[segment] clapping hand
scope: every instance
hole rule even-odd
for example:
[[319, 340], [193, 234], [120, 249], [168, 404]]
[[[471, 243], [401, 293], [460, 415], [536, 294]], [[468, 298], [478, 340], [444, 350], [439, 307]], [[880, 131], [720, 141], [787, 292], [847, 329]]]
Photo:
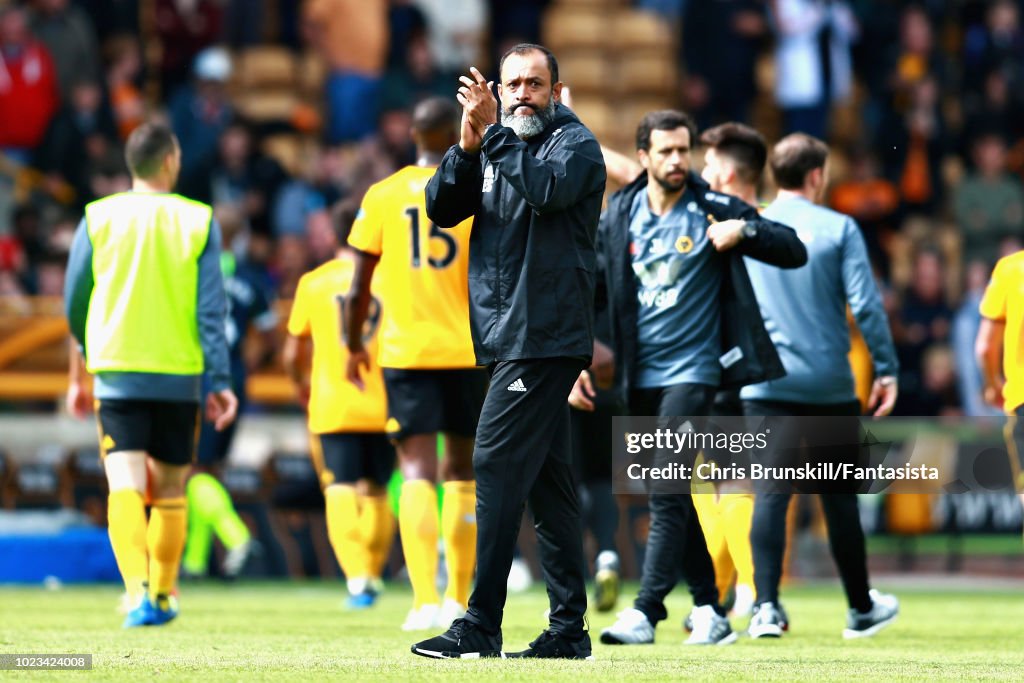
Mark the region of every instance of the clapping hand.
[[497, 122], [498, 103], [492, 92], [493, 82], [488, 82], [474, 66], [470, 70], [472, 78], [462, 75], [459, 80], [463, 83], [456, 96], [463, 109], [460, 146], [464, 151], [472, 153], [478, 152], [482, 143], [482, 137], [487, 126]]

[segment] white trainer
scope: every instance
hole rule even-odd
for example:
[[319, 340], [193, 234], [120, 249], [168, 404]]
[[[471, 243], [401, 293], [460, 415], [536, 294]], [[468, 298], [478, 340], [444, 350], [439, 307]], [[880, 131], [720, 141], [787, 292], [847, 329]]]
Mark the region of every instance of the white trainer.
[[718, 614], [712, 605], [703, 605], [694, 608], [691, 613], [691, 619], [693, 630], [689, 638], [685, 641], [684, 645], [727, 645], [737, 641], [737, 634], [732, 630], [728, 619]]
[[402, 631], [411, 631], [430, 630], [437, 627], [440, 608], [438, 604], [425, 604], [419, 608], [410, 610], [405, 621], [402, 626]]
[[617, 620], [613, 625], [602, 630], [600, 637], [600, 641], [605, 644], [618, 644], [622, 645], [643, 644], [652, 644], [654, 640], [654, 627], [643, 612], [634, 608], [629, 608], [617, 613]]

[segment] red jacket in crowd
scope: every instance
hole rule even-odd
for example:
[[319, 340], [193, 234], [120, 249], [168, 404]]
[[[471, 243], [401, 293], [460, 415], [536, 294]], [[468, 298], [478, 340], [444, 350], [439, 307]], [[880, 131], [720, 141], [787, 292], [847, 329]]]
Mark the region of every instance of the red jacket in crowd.
[[27, 44], [15, 54], [0, 50], [0, 147], [34, 148], [40, 143], [59, 104], [59, 98], [54, 67], [49, 52], [42, 43], [33, 41]]

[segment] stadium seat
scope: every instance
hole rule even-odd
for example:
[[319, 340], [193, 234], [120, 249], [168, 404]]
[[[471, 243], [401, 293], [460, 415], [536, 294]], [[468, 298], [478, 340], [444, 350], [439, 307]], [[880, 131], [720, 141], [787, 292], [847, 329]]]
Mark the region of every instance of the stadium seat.
[[622, 84], [626, 95], [651, 93], [668, 95], [678, 91], [679, 81], [679, 75], [675, 63], [665, 59], [662, 54], [623, 54], [618, 64], [618, 82]]
[[582, 122], [595, 133], [599, 140], [604, 141], [601, 132], [609, 130], [620, 124], [613, 106], [608, 99], [594, 96], [576, 97], [574, 92], [573, 103], [573, 109]]
[[542, 21], [542, 42], [557, 55], [568, 49], [578, 48], [607, 49], [609, 30], [609, 14], [599, 8], [566, 6], [556, 6], [546, 12]]
[[273, 46], [258, 46], [249, 48], [239, 53], [235, 60], [235, 77], [233, 81], [234, 88], [241, 92], [279, 88], [293, 88], [299, 71], [296, 57], [288, 48]]
[[676, 53], [676, 29], [674, 25], [657, 14], [640, 10], [624, 9], [615, 14], [614, 30], [611, 34], [613, 44], [616, 49], [623, 52], [647, 51], [658, 56], [665, 61], [674, 61], [673, 57]]
[[278, 92], [248, 92], [240, 95], [234, 99], [234, 103], [240, 113], [253, 122], [290, 121], [299, 103], [298, 98], [288, 90]]
[[608, 93], [617, 86], [613, 78], [609, 78], [610, 70], [609, 60], [606, 54], [595, 50], [574, 50], [558, 56], [560, 79], [572, 89], [574, 102], [578, 104], [579, 99], [576, 95], [592, 93], [596, 95], [604, 95], [606, 100]]

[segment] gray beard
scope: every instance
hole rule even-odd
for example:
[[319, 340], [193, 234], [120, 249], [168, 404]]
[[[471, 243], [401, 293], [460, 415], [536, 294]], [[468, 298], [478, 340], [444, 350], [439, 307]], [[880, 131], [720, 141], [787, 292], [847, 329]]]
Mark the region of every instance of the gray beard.
[[555, 114], [555, 102], [552, 97], [547, 107], [536, 111], [531, 115], [521, 116], [508, 113], [503, 107], [501, 111], [501, 123], [513, 130], [520, 139], [526, 140], [539, 134], [553, 121]]

